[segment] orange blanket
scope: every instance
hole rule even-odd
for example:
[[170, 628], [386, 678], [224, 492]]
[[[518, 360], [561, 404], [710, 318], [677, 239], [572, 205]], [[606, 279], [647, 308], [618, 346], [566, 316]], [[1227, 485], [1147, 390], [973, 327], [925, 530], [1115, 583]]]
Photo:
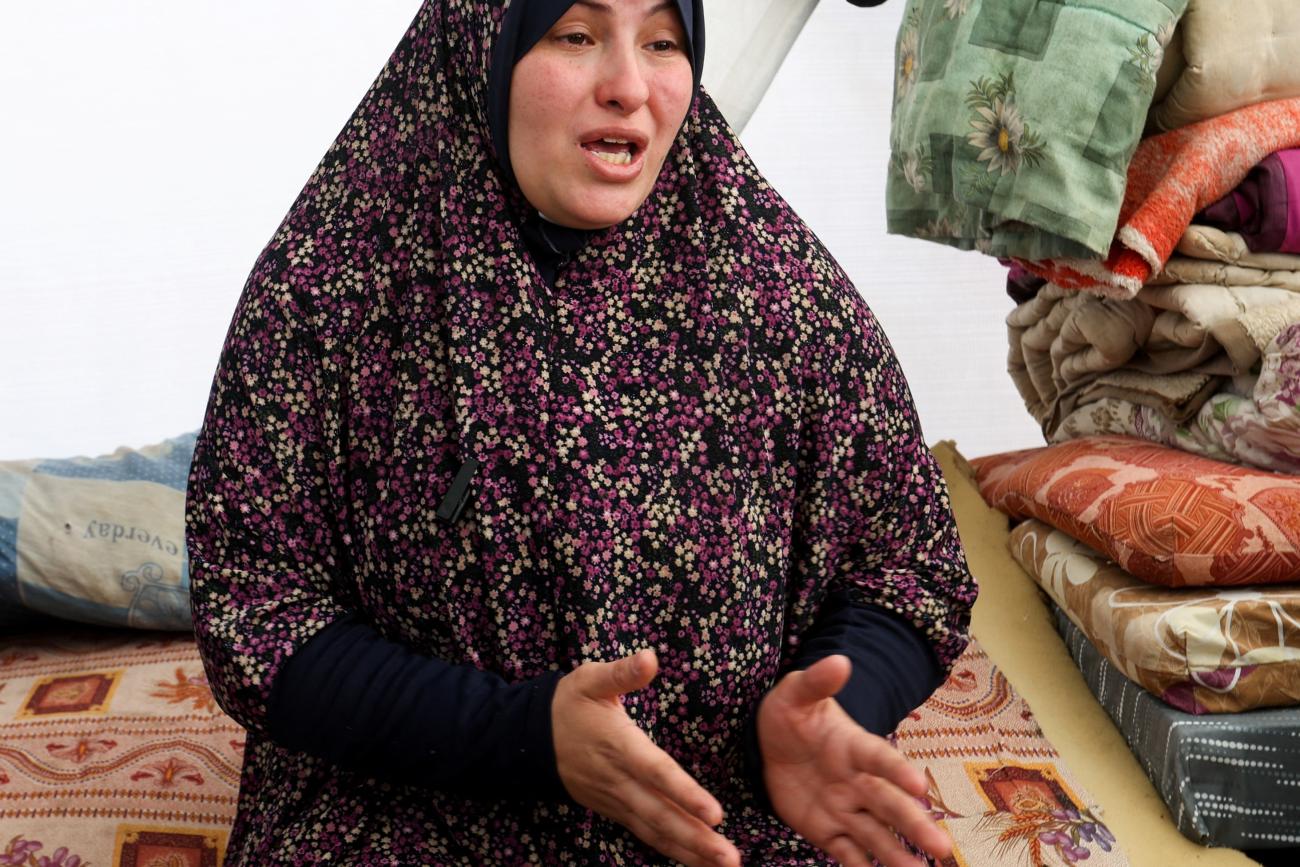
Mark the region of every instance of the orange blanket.
[[1300, 99], [1293, 98], [1254, 105], [1141, 141], [1130, 164], [1116, 238], [1105, 261], [1078, 259], [1017, 260], [1023, 267], [1064, 288], [1084, 290], [1114, 298], [1132, 298], [1168, 260], [1196, 213], [1236, 187], [1256, 164], [1275, 151], [1300, 145]]

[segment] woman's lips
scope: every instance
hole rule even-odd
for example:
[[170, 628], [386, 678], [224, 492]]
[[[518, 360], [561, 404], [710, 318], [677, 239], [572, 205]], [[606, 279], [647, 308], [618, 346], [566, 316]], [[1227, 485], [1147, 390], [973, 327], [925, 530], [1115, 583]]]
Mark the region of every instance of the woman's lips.
[[625, 181], [636, 177], [640, 172], [644, 162], [643, 155], [645, 149], [626, 139], [612, 138], [608, 137], [582, 143], [581, 147], [589, 165], [600, 177], [615, 181]]

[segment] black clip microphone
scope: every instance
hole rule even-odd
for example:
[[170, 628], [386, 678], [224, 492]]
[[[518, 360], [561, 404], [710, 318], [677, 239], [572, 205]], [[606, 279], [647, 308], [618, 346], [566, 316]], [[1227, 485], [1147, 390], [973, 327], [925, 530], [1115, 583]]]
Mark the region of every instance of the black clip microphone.
[[473, 458], [469, 458], [462, 465], [455, 476], [449, 489], [436, 513], [438, 519], [448, 524], [452, 524], [457, 520], [470, 499], [471, 489], [471, 482], [479, 467], [479, 462]]

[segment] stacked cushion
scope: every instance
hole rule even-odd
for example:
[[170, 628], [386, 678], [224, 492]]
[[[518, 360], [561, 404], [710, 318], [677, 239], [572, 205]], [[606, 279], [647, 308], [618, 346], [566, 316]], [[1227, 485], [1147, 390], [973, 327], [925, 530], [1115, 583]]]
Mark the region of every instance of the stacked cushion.
[[1300, 478], [1219, 462], [1136, 439], [1109, 436], [1085, 438], [1051, 446], [999, 454], [972, 461], [980, 491], [989, 504], [1015, 518], [1036, 518], [1079, 540], [1118, 563], [1127, 572], [1145, 581], [1170, 587], [1197, 585], [1253, 585], [1300, 582]]
[[156, 629], [190, 629], [189, 582], [184, 536], [184, 493], [195, 440], [192, 433], [144, 449], [122, 449], [104, 457], [0, 462], [0, 629], [48, 616], [89, 623]]
[[1300, 708], [1268, 709], [1229, 714], [1190, 715], [1168, 706], [1115, 670], [1064, 613], [1057, 611], [1057, 625], [1088, 686], [1120, 730], [1169, 810], [1171, 819], [1185, 836], [1203, 844], [1251, 850], [1284, 849], [1300, 845], [1300, 801], [1295, 794], [1300, 782]]
[[1276, 585], [1265, 594], [1253, 588], [1229, 587], [1166, 588], [1141, 582], [1089, 547], [1039, 521], [1027, 520], [1012, 531], [1008, 545], [1016, 559], [1114, 668], [1172, 706], [1191, 714], [1235, 712], [1257, 708], [1300, 704], [1300, 585]]

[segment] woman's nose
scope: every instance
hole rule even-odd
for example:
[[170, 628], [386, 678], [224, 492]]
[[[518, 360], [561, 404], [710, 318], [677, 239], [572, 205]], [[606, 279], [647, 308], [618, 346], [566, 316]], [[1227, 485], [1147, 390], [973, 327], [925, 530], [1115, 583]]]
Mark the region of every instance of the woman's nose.
[[647, 72], [643, 67], [635, 47], [610, 49], [602, 64], [602, 71], [595, 96], [600, 104], [624, 114], [632, 114], [646, 103], [650, 95], [650, 81]]

